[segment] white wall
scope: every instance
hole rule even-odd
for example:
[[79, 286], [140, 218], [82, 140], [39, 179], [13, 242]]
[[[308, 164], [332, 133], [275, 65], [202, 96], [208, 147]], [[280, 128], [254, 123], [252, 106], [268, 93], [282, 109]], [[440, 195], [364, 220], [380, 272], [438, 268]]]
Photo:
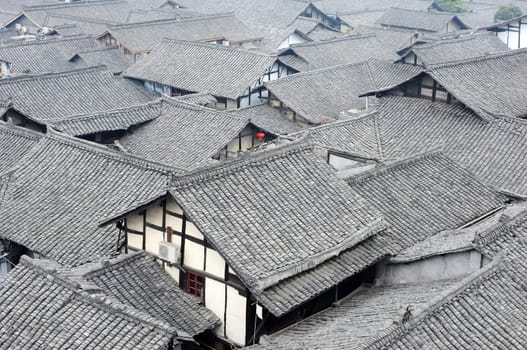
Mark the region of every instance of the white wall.
[[478, 270], [482, 267], [482, 255], [478, 252], [474, 250], [468, 251], [435, 256], [408, 263], [397, 263], [380, 265], [376, 273], [376, 279], [378, 284], [389, 284], [410, 283], [424, 281], [429, 281], [458, 278], [468, 275]]

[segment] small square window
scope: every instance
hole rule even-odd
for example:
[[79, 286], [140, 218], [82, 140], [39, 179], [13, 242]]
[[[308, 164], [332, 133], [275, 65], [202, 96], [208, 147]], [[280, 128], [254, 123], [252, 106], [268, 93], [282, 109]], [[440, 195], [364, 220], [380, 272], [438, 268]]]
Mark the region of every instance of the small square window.
[[187, 271], [186, 280], [186, 287], [185, 291], [189, 294], [190, 294], [197, 298], [198, 300], [203, 301], [204, 293], [204, 277], [194, 273], [188, 272]]

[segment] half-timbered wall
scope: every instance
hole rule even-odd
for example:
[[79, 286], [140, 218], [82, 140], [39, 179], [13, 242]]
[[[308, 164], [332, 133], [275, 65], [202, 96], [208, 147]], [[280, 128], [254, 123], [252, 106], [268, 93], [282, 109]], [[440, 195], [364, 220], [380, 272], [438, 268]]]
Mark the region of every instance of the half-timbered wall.
[[415, 97], [429, 100], [433, 102], [442, 102], [450, 104], [455, 104], [462, 105], [462, 103], [458, 100], [429, 75], [423, 75], [415, 79], [413, 79], [398, 87], [385, 93], [385, 94], [399, 96]]
[[[186, 216], [181, 208], [174, 199], [170, 198], [151, 206], [144, 211], [137, 214], [130, 215], [125, 219], [124, 228], [127, 233], [127, 248], [134, 250], [145, 250], [152, 255], [157, 257], [159, 242], [166, 240], [166, 227], [172, 227], [172, 243], [180, 249], [180, 264], [171, 264], [167, 262], [162, 262], [166, 272], [176, 280], [182, 289], [188, 292], [190, 283], [190, 293], [196, 297], [222, 320], [223, 324], [217, 327], [215, 331], [218, 336], [226, 338], [238, 345], [245, 345], [248, 334], [253, 329], [247, 326], [247, 311], [250, 307], [247, 290], [221, 256], [207, 241], [201, 232]], [[196, 279], [201, 282], [199, 290], [194, 289]], [[191, 284], [187, 279], [190, 275], [193, 279]]]
[[249, 124], [239, 133], [237, 137], [230, 141], [228, 145], [223, 148], [218, 154], [213, 157], [214, 159], [221, 160], [235, 158], [242, 152], [249, 150], [260, 145], [265, 142], [271, 141], [272, 137], [266, 134], [265, 139], [260, 140], [256, 137], [256, 133], [260, 130], [254, 126]]
[[517, 20], [488, 30], [496, 32], [497, 37], [505, 43], [511, 49], [517, 49], [527, 47], [527, 18], [521, 18]]
[[287, 38], [280, 43], [276, 49], [276, 50], [280, 50], [288, 48], [293, 44], [304, 43], [306, 42], [306, 40], [296, 33], [291, 33]]

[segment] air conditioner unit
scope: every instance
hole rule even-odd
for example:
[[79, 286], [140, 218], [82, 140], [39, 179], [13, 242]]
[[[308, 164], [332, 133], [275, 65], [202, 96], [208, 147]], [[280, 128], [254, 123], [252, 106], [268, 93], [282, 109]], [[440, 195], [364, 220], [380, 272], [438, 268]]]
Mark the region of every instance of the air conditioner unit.
[[23, 26], [22, 27], [21, 29], [22, 33], [27, 33], [28, 29], [27, 31], [27, 27]]
[[159, 258], [165, 261], [167, 261], [174, 264], [178, 264], [179, 263], [180, 255], [180, 247], [172, 243], [162, 241], [160, 242], [159, 243], [158, 250], [158, 254]]
[[20, 31], [22, 27], [23, 26], [19, 23], [15, 24], [15, 29], [18, 31]]
[[51, 28], [46, 27], [42, 27], [42, 31], [41, 29], [42, 34], [49, 34], [51, 32]]

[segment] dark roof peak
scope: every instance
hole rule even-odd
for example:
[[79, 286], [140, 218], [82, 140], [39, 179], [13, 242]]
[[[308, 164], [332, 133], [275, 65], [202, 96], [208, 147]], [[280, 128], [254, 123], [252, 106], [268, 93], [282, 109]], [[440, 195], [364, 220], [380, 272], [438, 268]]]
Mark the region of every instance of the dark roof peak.
[[257, 163], [266, 161], [281, 157], [287, 157], [288, 155], [314, 149], [314, 145], [306, 143], [302, 140], [301, 140], [274, 147], [276, 148], [269, 148], [259, 151], [246, 152], [235, 159], [197, 169], [173, 180], [171, 188], [181, 188], [191, 184], [196, 181], [202, 181], [208, 179], [212, 179], [228, 175], [237, 172], [239, 169], [258, 165]]
[[65, 77], [85, 73], [101, 71], [105, 71], [109, 74], [111, 74], [105, 65], [98, 65], [96, 66], [86, 67], [60, 72], [56, 72], [37, 74], [32, 74], [22, 75], [5, 79], [0, 79], [0, 85], [4, 85], [23, 81], [38, 80], [49, 79], [47, 78]]
[[517, 56], [527, 53], [527, 48], [523, 48], [519, 49], [499, 52], [491, 53], [481, 56], [460, 60], [436, 64], [434, 65], [429, 65], [426, 70], [431, 71], [439, 69], [459, 66], [469, 64], [490, 60], [500, 59], [504, 57]]
[[154, 24], [170, 24], [175, 22], [180, 23], [193, 22], [206, 21], [212, 19], [220, 18], [235, 17], [234, 12], [224, 12], [226, 13], [221, 13], [202, 15], [198, 17], [185, 18], [181, 19], [173, 18], [163, 19], [159, 19], [141, 22], [131, 23], [116, 24], [109, 27], [110, 33], [114, 29], [133, 28], [146, 26], [150, 26]]
[[130, 164], [140, 168], [151, 170], [161, 173], [168, 174], [182, 171], [168, 165], [152, 161], [133, 155], [112, 150], [103, 145], [71, 136], [55, 131], [51, 127], [46, 134], [46, 138], [84, 151], [95, 153], [101, 156], [107, 157], [115, 161]]

